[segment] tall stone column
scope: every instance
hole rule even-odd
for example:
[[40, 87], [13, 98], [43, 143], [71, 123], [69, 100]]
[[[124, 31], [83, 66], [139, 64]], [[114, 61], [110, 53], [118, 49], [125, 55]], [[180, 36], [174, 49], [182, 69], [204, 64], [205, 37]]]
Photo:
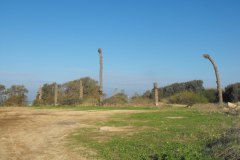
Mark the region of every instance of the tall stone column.
[[223, 104], [223, 98], [221, 85], [220, 81], [220, 77], [217, 65], [215, 61], [213, 60], [209, 54], [203, 54], [203, 57], [207, 59], [212, 63], [215, 73], [217, 86], [219, 101], [219, 105], [222, 106]]
[[100, 47], [98, 50], [100, 60], [100, 64], [99, 77], [99, 84], [100, 82], [99, 86], [100, 84], [99, 89], [99, 101], [100, 107], [103, 103], [103, 84], [102, 77], [103, 67], [102, 54], [102, 50]]

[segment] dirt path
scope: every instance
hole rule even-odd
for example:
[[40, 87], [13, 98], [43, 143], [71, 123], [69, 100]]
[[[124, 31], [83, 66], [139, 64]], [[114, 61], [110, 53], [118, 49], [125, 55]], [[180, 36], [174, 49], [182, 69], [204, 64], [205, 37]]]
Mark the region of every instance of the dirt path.
[[130, 113], [143, 112], [141, 111], [120, 110], [108, 111], [82, 111], [60, 110], [38, 110], [30, 108], [22, 108], [0, 108], [0, 160], [68, 160], [84, 160], [85, 158], [75, 151], [66, 146], [66, 136], [73, 132], [76, 128], [87, 127], [93, 125], [97, 122], [106, 120], [110, 116], [119, 113]]

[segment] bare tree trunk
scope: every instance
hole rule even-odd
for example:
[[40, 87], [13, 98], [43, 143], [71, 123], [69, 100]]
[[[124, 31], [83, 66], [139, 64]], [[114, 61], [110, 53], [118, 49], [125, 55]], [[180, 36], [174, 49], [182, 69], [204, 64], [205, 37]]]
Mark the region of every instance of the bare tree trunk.
[[158, 106], [159, 105], [158, 94], [158, 85], [156, 81], [154, 84], [154, 96], [155, 102], [155, 106]]
[[54, 105], [57, 106], [57, 105], [58, 101], [57, 103], [58, 99], [58, 86], [56, 82], [54, 85]]
[[82, 80], [80, 80], [79, 83], [79, 99], [80, 101], [83, 100], [83, 87]]
[[219, 101], [219, 105], [222, 106], [223, 104], [223, 99], [221, 85], [220, 80], [220, 76], [218, 70], [217, 65], [214, 60], [209, 56], [211, 55], [206, 54], [202, 55], [204, 56], [204, 58], [208, 59], [212, 64], [214, 68], [216, 79], [218, 93]]
[[100, 58], [100, 64], [99, 79], [99, 84], [100, 82], [99, 91], [99, 101], [100, 107], [102, 105], [103, 101], [103, 90], [102, 75], [103, 66], [102, 57], [102, 50], [100, 47], [98, 50]]

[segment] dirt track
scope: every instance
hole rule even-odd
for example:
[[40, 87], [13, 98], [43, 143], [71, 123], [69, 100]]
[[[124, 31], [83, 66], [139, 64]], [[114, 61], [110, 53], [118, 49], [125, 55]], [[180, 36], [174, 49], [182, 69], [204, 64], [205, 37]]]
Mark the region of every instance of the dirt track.
[[138, 111], [121, 110], [109, 111], [82, 111], [60, 110], [40, 110], [28, 108], [0, 108], [0, 160], [68, 160], [81, 160], [85, 158], [75, 151], [69, 148], [66, 144], [66, 137], [76, 129], [93, 125], [97, 122], [106, 120], [108, 117], [118, 113], [127, 113], [140, 112]]

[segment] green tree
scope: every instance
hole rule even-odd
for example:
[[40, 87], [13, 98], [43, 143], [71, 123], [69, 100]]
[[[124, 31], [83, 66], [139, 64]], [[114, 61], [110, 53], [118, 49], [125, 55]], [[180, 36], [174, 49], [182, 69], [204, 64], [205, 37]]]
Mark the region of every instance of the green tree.
[[[83, 103], [92, 104], [97, 104], [99, 97], [99, 92], [98, 94], [99, 88], [98, 83], [96, 80], [92, 79], [89, 77], [85, 77], [83, 78], [67, 82], [63, 84], [59, 84], [58, 87], [58, 104], [61, 105], [68, 105], [85, 104]], [[42, 88], [42, 100], [41, 104], [44, 105], [50, 105], [54, 104], [54, 84], [44, 84]], [[79, 80], [83, 81], [82, 82], [83, 90], [83, 99], [79, 100], [80, 89], [79, 84]], [[38, 96], [40, 95], [37, 95], [34, 101], [35, 105], [39, 104], [38, 101]]]
[[209, 103], [217, 103], [218, 101], [218, 93], [217, 89], [206, 89], [201, 92], [198, 92], [201, 94], [205, 97], [207, 98]]
[[171, 96], [177, 93], [186, 91], [195, 92], [199, 92], [203, 90], [204, 90], [203, 83], [203, 81], [201, 80], [194, 80], [192, 81], [180, 83], [175, 83], [168, 86], [162, 87], [164, 88], [159, 88], [159, 95], [161, 100], [161, 97], [164, 98]]
[[28, 91], [25, 87], [24, 85], [13, 85], [8, 89], [6, 90], [7, 98], [7, 99], [4, 103], [4, 105], [11, 106], [22, 106], [27, 104], [27, 98], [26, 93], [27, 95]]

